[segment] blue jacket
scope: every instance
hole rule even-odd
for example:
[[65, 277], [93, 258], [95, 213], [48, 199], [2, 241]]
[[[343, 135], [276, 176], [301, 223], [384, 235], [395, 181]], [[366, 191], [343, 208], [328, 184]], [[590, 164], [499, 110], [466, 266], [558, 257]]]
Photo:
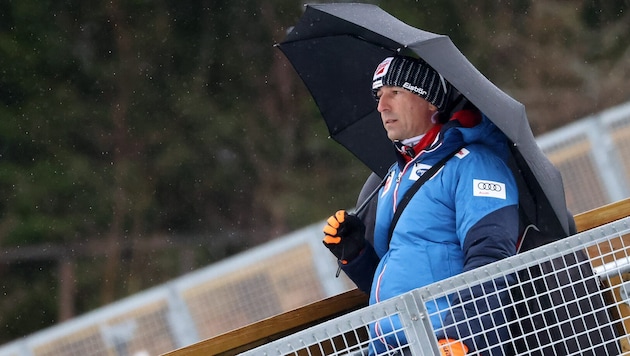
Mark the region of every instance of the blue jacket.
[[[443, 126], [435, 142], [408, 163], [401, 160], [390, 168], [387, 180], [379, 193], [374, 231], [374, 245], [370, 245], [356, 258], [341, 268], [360, 288], [370, 295], [370, 305], [515, 254], [518, 231], [518, 190], [513, 176], [507, 165], [508, 153], [507, 141], [503, 133], [484, 116], [480, 124], [466, 129], [453, 119]], [[490, 335], [481, 336], [482, 325], [488, 321], [480, 320], [448, 332], [448, 325], [487, 309], [494, 309], [500, 305], [498, 298], [506, 297], [507, 290], [488, 300], [491, 307], [467, 304], [468, 295], [451, 297], [452, 313], [435, 313], [447, 309], [450, 302], [443, 298], [434, 303], [426, 303], [433, 327], [438, 333], [437, 338], [450, 337], [464, 341], [471, 350], [507, 338], [506, 327]], [[443, 168], [420, 188], [403, 211], [389, 241], [388, 232], [397, 204], [418, 177], [434, 164], [461, 145], [466, 146], [445, 164]], [[392, 330], [400, 329], [399, 320], [372, 324], [372, 337], [389, 334], [371, 346], [378, 352], [383, 352], [389, 344], [392, 348], [406, 342], [403, 332], [391, 333]], [[503, 280], [487, 284], [485, 291], [503, 289], [508, 281]], [[491, 316], [494, 325], [504, 323], [504, 313]], [[466, 342], [466, 336], [476, 335], [474, 342]], [[481, 293], [480, 287], [470, 291], [475, 294]]]

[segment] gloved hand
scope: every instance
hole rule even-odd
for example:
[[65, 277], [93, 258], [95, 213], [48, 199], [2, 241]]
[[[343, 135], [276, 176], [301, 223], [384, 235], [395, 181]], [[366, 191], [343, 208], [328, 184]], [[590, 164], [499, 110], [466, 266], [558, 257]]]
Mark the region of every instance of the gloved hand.
[[454, 339], [442, 339], [438, 341], [441, 356], [465, 356], [468, 352], [468, 347], [461, 342]]
[[365, 226], [361, 220], [355, 215], [349, 214], [344, 210], [339, 210], [327, 220], [327, 225], [323, 228], [324, 235], [323, 243], [344, 265], [358, 256], [365, 245]]

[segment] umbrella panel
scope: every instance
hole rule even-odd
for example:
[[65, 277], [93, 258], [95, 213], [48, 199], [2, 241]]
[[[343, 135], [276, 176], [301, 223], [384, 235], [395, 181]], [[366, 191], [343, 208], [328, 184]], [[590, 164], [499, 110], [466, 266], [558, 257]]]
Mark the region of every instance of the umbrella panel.
[[397, 160], [390, 140], [386, 137], [386, 132], [382, 125], [379, 112], [375, 112], [368, 117], [356, 122], [353, 126], [352, 130], [345, 130], [331, 137], [340, 143], [350, 151], [375, 173], [380, 177], [384, 178], [390, 166]]
[[[343, 35], [289, 42], [278, 45], [281, 51], [289, 58], [293, 66], [304, 82], [315, 101], [324, 119], [331, 137], [344, 146], [379, 176], [383, 177], [389, 167], [395, 160], [395, 154], [381, 122], [380, 115], [376, 110], [376, 103], [371, 90], [371, 79], [375, 68], [385, 56], [392, 55], [392, 51], [349, 36]], [[355, 57], [347, 53], [361, 53], [361, 61], [357, 61]]]

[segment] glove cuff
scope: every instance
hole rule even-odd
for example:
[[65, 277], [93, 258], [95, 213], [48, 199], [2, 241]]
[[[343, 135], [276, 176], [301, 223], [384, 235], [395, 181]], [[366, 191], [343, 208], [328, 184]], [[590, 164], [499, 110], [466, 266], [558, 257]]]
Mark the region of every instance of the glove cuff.
[[438, 343], [440, 350], [441, 356], [465, 356], [468, 352], [468, 348], [465, 344], [460, 341], [453, 339], [440, 339]]
[[343, 256], [348, 258], [340, 259], [338, 260], [340, 264], [345, 265], [346, 265], [355, 259], [363, 253], [365, 249], [363, 245], [357, 254], [353, 256]]

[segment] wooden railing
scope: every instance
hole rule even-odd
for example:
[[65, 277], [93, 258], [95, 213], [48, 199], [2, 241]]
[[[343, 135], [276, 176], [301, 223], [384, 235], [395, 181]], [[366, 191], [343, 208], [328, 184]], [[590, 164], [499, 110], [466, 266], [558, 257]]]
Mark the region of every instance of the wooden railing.
[[[368, 297], [363, 293], [355, 289], [305, 306], [220, 335], [165, 354], [170, 356], [235, 355], [239, 353], [280, 338], [295, 332], [363, 307], [367, 305]], [[594, 228], [630, 215], [630, 198], [574, 216], [578, 232]]]

